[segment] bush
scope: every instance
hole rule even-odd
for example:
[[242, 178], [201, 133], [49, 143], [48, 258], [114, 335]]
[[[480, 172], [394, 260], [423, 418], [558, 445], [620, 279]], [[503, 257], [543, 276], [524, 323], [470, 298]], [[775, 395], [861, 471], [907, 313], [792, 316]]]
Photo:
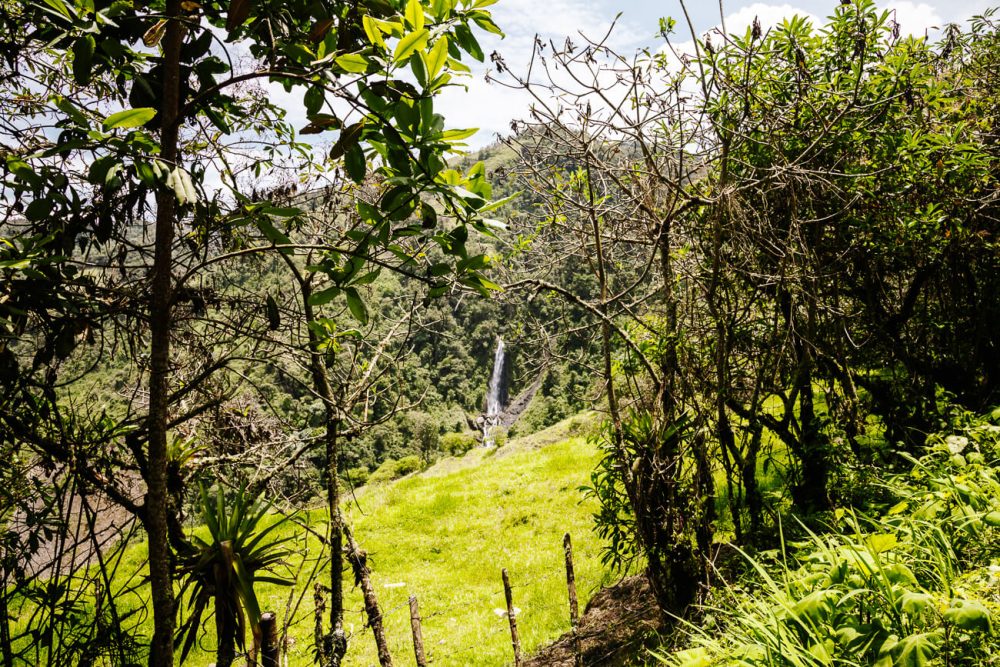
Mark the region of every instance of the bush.
[[422, 470], [424, 466], [423, 462], [419, 456], [415, 455], [400, 458], [396, 463], [396, 477], [401, 477]]
[[478, 442], [472, 433], [466, 432], [455, 433], [447, 433], [440, 438], [440, 446], [443, 451], [452, 456], [459, 456], [463, 455], [475, 447]]
[[995, 665], [1000, 646], [996, 633], [995, 566], [1000, 540], [1000, 426], [970, 416], [946, 430], [927, 437], [926, 454], [920, 459], [909, 458], [913, 468], [906, 473], [886, 476], [879, 482], [893, 493], [892, 504], [872, 516], [838, 508], [829, 534], [806, 533], [805, 539], [781, 543], [781, 549], [745, 556], [751, 568], [741, 581], [714, 589], [704, 609], [713, 620], [714, 631], [706, 633], [692, 625], [686, 633], [692, 645], [687, 650], [658, 656], [663, 663], [672, 667], [740, 664], [749, 667], [771, 667], [777, 664], [825, 665], [846, 664], [898, 667]]
[[370, 484], [375, 484], [388, 482], [420, 470], [423, 468], [423, 463], [418, 455], [409, 455], [398, 460], [390, 459], [385, 460], [366, 480]]
[[365, 484], [368, 480], [371, 474], [367, 466], [359, 466], [355, 467], [349, 468], [343, 473], [342, 478], [345, 484], [352, 487], [359, 487]]

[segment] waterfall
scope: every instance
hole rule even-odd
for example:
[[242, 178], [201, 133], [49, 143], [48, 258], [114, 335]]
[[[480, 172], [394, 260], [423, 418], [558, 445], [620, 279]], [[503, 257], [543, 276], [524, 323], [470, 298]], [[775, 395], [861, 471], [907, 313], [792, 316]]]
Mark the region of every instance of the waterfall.
[[504, 394], [504, 375], [505, 353], [503, 337], [498, 336], [497, 345], [494, 356], [494, 365], [489, 383], [486, 401], [486, 412], [483, 430], [483, 445], [491, 448], [495, 443], [495, 429], [500, 423], [500, 419], [503, 408]]

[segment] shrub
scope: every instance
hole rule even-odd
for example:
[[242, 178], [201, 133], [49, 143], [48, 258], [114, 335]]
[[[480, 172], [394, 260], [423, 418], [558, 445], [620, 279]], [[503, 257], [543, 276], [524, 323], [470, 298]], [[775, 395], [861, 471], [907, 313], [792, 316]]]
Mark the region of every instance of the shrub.
[[424, 466], [423, 462], [419, 456], [415, 455], [411, 455], [399, 459], [396, 463], [396, 477], [401, 477], [421, 470]]
[[359, 487], [363, 485], [368, 481], [371, 474], [367, 466], [359, 466], [357, 467], [348, 468], [342, 475], [344, 482], [348, 485], [354, 487]]
[[831, 534], [808, 533], [805, 540], [781, 543], [782, 549], [746, 557], [751, 567], [750, 575], [735, 585], [719, 587], [703, 610], [714, 619], [711, 633], [691, 625], [685, 626], [693, 647], [658, 658], [671, 667], [738, 664], [753, 667], [848, 664], [899, 667], [996, 665], [1000, 649], [995, 632], [994, 569], [1000, 537], [1000, 428], [983, 420], [969, 419], [927, 439], [926, 454], [918, 460], [906, 456], [914, 467], [907, 473], [885, 477], [881, 482], [893, 493], [895, 505], [883, 507], [881, 516], [867, 517], [845, 509], [836, 510]]
[[475, 447], [478, 442], [472, 433], [466, 432], [448, 433], [442, 436], [440, 440], [440, 446], [443, 451], [453, 456], [459, 456], [463, 455]]
[[397, 460], [390, 458], [384, 461], [377, 469], [370, 474], [367, 481], [370, 484], [377, 484], [387, 482], [397, 478], [396, 470]]
[[370, 484], [375, 484], [388, 482], [420, 470], [424, 467], [420, 457], [416, 455], [404, 456], [400, 460], [389, 459], [385, 460], [368, 478], [367, 482]]

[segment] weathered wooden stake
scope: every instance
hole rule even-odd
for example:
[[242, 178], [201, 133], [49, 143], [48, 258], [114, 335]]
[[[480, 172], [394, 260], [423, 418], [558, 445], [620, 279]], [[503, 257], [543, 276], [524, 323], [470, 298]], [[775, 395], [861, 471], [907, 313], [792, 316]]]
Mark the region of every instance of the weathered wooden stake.
[[354, 539], [352, 532], [348, 526], [344, 524], [343, 529], [348, 548], [347, 557], [352, 566], [356, 585], [360, 585], [363, 595], [366, 614], [376, 642], [379, 662], [382, 667], [392, 667], [392, 661], [382, 621], [382, 616], [377, 601], [375, 589], [371, 582], [369, 569], [366, 564], [367, 558], [367, 552], [359, 548]]
[[410, 620], [416, 661], [417, 667], [427, 667], [427, 661], [425, 655], [422, 633], [421, 620], [419, 615], [418, 602], [416, 596], [409, 596], [410, 616]]
[[278, 638], [277, 618], [275, 614], [271, 612], [266, 612], [261, 615], [260, 621], [261, 633], [261, 667], [279, 667], [280, 663], [280, 648]]
[[507, 569], [503, 567], [502, 572], [502, 578], [504, 587], [507, 612], [511, 633], [513, 652], [514, 650], [514, 663], [515, 667], [520, 667], [521, 663], [521, 650], [512, 598], [512, 592]]
[[317, 581], [314, 585], [314, 603], [315, 607], [314, 618], [314, 639], [318, 654], [318, 664], [327, 666], [332, 652], [332, 644], [324, 631], [324, 620], [326, 608], [326, 601], [322, 584]]
[[583, 663], [579, 636], [578, 632], [579, 614], [577, 593], [575, 581], [575, 574], [573, 560], [572, 546], [570, 534], [566, 532], [563, 542], [564, 550], [568, 592], [571, 627], [571, 631], [574, 637], [575, 663], [576, 667], [581, 667]]
[[577, 593], [576, 589], [571, 538], [569, 533], [565, 533], [563, 541], [569, 601], [571, 626], [575, 628], [577, 626], [579, 614]]

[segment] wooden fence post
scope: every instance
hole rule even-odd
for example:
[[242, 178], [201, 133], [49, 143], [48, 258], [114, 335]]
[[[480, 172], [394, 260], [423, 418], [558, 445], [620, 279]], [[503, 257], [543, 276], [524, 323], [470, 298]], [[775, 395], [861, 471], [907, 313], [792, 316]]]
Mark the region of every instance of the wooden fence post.
[[575, 574], [573, 560], [572, 546], [570, 534], [565, 533], [563, 543], [564, 549], [569, 605], [571, 625], [571, 630], [574, 639], [575, 661], [576, 667], [582, 667], [583, 662], [581, 650], [580, 639], [578, 634], [579, 614], [577, 593], [575, 581]]
[[382, 667], [392, 667], [392, 661], [382, 621], [382, 616], [378, 606], [375, 589], [371, 582], [369, 569], [366, 564], [367, 558], [367, 552], [359, 548], [354, 539], [352, 532], [348, 526], [344, 525], [343, 529], [348, 548], [347, 557], [352, 566], [356, 582], [360, 585], [362, 590], [366, 614], [376, 642], [379, 662]]
[[415, 595], [409, 596], [410, 618], [414, 649], [417, 667], [427, 667], [427, 661], [425, 655], [422, 633], [421, 620], [419, 615], [418, 602]]
[[504, 588], [507, 611], [511, 634], [513, 651], [514, 651], [514, 663], [515, 667], [520, 667], [521, 663], [521, 650], [512, 598], [512, 592], [508, 573], [506, 568], [502, 568], [502, 577]]
[[280, 663], [280, 649], [278, 639], [277, 619], [275, 614], [271, 612], [266, 612], [261, 615], [260, 621], [261, 635], [261, 667], [279, 667]]

